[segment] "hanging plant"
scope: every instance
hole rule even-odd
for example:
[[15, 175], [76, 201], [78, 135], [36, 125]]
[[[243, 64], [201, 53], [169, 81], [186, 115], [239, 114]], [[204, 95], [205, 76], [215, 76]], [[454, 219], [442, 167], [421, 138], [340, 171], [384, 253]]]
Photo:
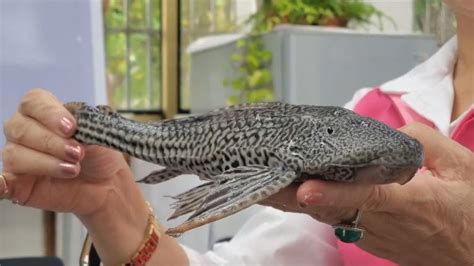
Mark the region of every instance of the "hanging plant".
[[251, 31], [247, 36], [236, 43], [235, 51], [231, 56], [231, 61], [236, 70], [237, 75], [232, 79], [224, 80], [224, 86], [231, 88], [234, 94], [228, 100], [229, 106], [234, 104], [271, 101], [274, 99], [272, 74], [270, 70], [272, 59], [272, 52], [266, 49], [261, 35], [272, 31], [274, 27], [281, 24], [314, 25], [345, 27], [351, 22], [363, 25], [371, 24], [374, 16], [379, 17], [379, 25], [381, 25], [381, 19], [384, 15], [372, 5], [359, 0], [263, 0], [257, 12], [248, 19], [245, 23], [251, 27]]

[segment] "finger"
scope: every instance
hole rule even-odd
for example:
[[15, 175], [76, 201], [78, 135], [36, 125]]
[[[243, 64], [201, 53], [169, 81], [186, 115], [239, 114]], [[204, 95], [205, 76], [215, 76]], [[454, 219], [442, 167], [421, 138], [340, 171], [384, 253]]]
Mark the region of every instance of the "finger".
[[22, 99], [19, 109], [19, 112], [26, 116], [30, 117], [36, 120], [47, 128], [50, 129], [57, 134], [64, 137], [70, 137], [74, 133], [76, 125], [75, 120], [71, 113], [50, 93], [41, 89], [34, 89], [26, 94]]
[[59, 178], [73, 178], [79, 173], [80, 167], [78, 163], [74, 164], [62, 161], [54, 157], [25, 147], [20, 145], [9, 142], [8, 141], [3, 150], [3, 166], [5, 171], [15, 174], [20, 174], [38, 176], [47, 176]]
[[[5, 198], [10, 200], [14, 203], [24, 205], [29, 197], [36, 182], [37, 178], [33, 176], [25, 175], [16, 175], [5, 171], [3, 173], [9, 192]], [[24, 182], [17, 182], [21, 179]]]
[[[473, 155], [469, 150], [458, 143], [449, 139], [430, 127], [420, 124], [414, 123], [399, 129], [403, 132], [420, 141], [423, 146], [424, 154], [425, 158], [424, 163], [429, 169], [434, 168], [441, 170], [448, 168], [453, 168], [453, 166], [463, 164], [471, 164]], [[471, 162], [466, 162], [466, 160], [471, 160]]]
[[285, 211], [291, 211], [291, 212], [299, 210], [303, 207], [299, 205], [296, 197], [296, 193], [298, 189], [298, 184], [291, 184], [291, 185], [281, 190], [277, 193], [267, 198], [260, 202], [260, 204], [273, 207]]
[[[67, 194], [74, 190], [80, 180], [76, 179], [55, 179], [47, 177], [41, 177], [29, 175], [22, 175], [10, 173], [5, 173], [5, 176], [8, 182], [9, 188], [11, 188], [8, 199], [10, 199], [13, 203], [53, 211], [65, 212], [70, 211], [71, 201], [65, 200], [72, 197]], [[58, 201], [58, 198], [63, 200]]]
[[300, 203], [297, 198], [298, 185], [295, 184], [283, 189], [278, 193], [273, 195], [266, 199], [259, 203], [260, 204], [282, 210], [286, 212], [305, 213], [322, 222], [329, 224], [336, 224], [353, 217], [356, 210], [355, 208], [344, 208], [321, 206], [315, 205], [309, 206], [305, 204]]
[[402, 201], [401, 197], [402, 195], [399, 184], [375, 185], [360, 185], [329, 182], [318, 180], [310, 180], [303, 183], [298, 189], [296, 196], [298, 201], [304, 205], [313, 206], [323, 206], [337, 208], [360, 209], [366, 211], [387, 211], [394, 210], [400, 207]]
[[16, 113], [6, 124], [5, 122], [4, 130], [7, 141], [22, 145], [40, 152], [48, 154], [62, 160], [74, 163], [78, 162], [84, 155], [84, 150], [82, 146], [74, 140], [70, 139], [66, 139], [57, 135], [40, 124], [35, 120], [29, 117], [26, 117], [19, 113]]

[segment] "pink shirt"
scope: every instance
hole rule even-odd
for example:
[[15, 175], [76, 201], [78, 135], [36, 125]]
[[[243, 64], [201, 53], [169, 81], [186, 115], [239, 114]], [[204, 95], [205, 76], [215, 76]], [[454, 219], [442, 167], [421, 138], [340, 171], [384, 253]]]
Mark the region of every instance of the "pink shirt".
[[[399, 128], [407, 124], [415, 122], [421, 123], [436, 129], [436, 126], [432, 122], [418, 114], [408, 106], [401, 101], [401, 95], [397, 94], [390, 94], [384, 93], [379, 89], [374, 89], [364, 96], [355, 106], [354, 111], [361, 115], [373, 118], [382, 122], [394, 128]], [[359, 249], [356, 245], [348, 244], [338, 241], [339, 251], [345, 266], [369, 265], [386, 266], [397, 265], [389, 261], [379, 258]], [[474, 110], [472, 109], [466, 113], [452, 132], [450, 137], [454, 140], [473, 151], [474, 151]]]

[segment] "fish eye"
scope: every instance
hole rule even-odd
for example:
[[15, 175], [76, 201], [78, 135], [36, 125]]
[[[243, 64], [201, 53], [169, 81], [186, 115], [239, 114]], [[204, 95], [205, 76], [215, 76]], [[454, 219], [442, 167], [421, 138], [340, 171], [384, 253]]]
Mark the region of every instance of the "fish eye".
[[327, 128], [327, 132], [329, 135], [333, 134], [334, 131], [333, 128], [329, 127]]

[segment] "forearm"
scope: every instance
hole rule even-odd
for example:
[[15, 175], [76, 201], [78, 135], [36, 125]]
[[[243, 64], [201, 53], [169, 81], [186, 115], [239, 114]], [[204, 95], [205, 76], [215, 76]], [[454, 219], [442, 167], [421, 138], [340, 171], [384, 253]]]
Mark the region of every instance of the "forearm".
[[[106, 200], [98, 211], [85, 216], [78, 216], [88, 230], [95, 247], [105, 265], [115, 265], [129, 261], [146, 237], [145, 233], [150, 212], [141, 192], [136, 184], [131, 181], [127, 190], [110, 190]], [[149, 262], [149, 265], [187, 265], [188, 263], [186, 255], [175, 239], [169, 236], [164, 233], [164, 228], [160, 227], [161, 237], [157, 248]]]

